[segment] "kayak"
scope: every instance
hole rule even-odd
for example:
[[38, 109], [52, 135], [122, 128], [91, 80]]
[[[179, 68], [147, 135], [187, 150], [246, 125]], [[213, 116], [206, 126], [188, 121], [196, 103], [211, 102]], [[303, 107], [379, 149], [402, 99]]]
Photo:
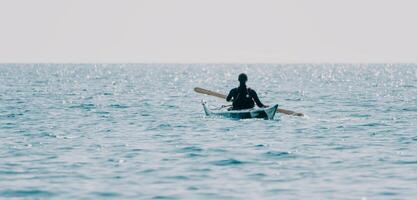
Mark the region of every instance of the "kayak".
[[219, 110], [211, 110], [207, 107], [206, 103], [203, 103], [203, 107], [206, 115], [209, 116], [219, 116], [228, 118], [239, 119], [261, 118], [263, 119], [270, 120], [274, 118], [278, 106], [277, 104], [266, 108], [254, 108], [250, 109], [234, 110], [228, 110], [224, 108]]

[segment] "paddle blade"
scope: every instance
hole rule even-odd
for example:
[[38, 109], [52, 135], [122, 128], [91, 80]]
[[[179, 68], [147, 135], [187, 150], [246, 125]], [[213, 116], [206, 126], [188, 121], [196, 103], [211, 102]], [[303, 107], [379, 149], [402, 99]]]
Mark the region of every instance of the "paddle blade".
[[195, 90], [194, 91], [198, 93], [204, 94], [217, 97], [221, 98], [226, 99], [226, 95], [222, 94], [212, 91], [197, 87], [193, 89]]
[[304, 114], [295, 112], [290, 110], [281, 109], [277, 109], [277, 112], [282, 113], [289, 115], [298, 116], [304, 116]]

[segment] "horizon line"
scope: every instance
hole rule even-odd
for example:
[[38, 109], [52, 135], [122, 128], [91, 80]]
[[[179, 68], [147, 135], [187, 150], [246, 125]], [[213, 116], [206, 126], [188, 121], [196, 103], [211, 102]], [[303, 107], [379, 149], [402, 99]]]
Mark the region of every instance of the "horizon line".
[[280, 65], [295, 64], [293, 65], [302, 64], [357, 64], [412, 64], [417, 64], [417, 62], [0, 62], [0, 65], [9, 64], [65, 64], [145, 64], [143, 65], [150, 64], [173, 65], [173, 64], [180, 65], [198, 65], [202, 64], [225, 65], [234, 65], [245, 64], [249, 65], [264, 64], [269, 64], [274, 65], [272, 64]]

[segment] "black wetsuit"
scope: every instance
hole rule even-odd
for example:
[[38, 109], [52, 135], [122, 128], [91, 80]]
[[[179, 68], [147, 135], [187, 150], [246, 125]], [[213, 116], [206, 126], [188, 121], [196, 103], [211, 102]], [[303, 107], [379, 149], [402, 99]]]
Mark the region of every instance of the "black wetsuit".
[[240, 87], [232, 89], [229, 93], [226, 99], [228, 101], [232, 100], [233, 98], [233, 110], [247, 109], [255, 107], [254, 106], [254, 100], [258, 107], [264, 107], [264, 106], [259, 99], [256, 92], [253, 90], [244, 86], [240, 86]]

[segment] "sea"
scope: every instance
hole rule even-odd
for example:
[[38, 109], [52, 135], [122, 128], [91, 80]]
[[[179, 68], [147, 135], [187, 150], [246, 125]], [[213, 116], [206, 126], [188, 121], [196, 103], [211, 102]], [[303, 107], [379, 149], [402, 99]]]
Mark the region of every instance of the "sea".
[[[355, 200], [394, 199], [417, 199], [417, 64], [334, 64], [330, 63], [314, 64], [155, 64], [0, 64], [0, 199], [275, 199], [351, 199]], [[212, 109], [231, 104], [222, 99], [196, 93], [193, 87], [199, 87], [225, 94], [238, 85], [237, 77], [241, 73], [248, 74], [247, 86], [255, 90], [263, 103], [269, 105], [279, 104], [279, 108], [305, 113], [304, 117], [290, 116], [278, 113], [273, 120], [251, 119], [237, 120], [205, 116], [201, 102], [205, 101]]]

